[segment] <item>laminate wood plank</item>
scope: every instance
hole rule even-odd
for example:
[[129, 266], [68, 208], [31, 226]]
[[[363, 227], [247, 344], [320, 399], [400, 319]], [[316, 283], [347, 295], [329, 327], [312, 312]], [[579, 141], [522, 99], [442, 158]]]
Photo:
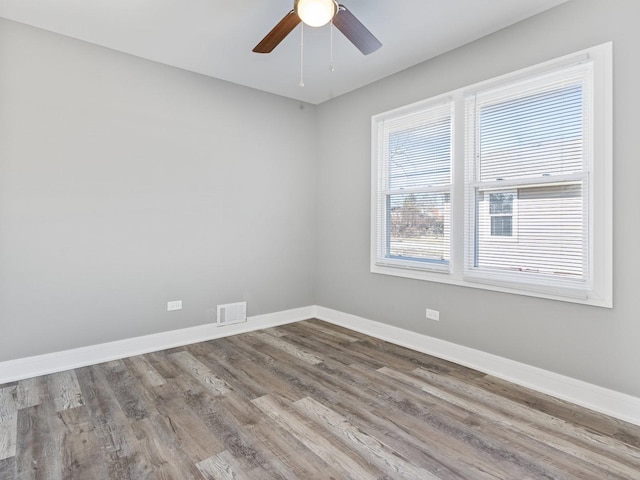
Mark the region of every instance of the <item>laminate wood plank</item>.
[[245, 397], [241, 398], [233, 392], [229, 392], [218, 399], [218, 406], [238, 421], [238, 423], [244, 427], [255, 424], [261, 420], [261, 413], [259, 409]]
[[256, 468], [249, 472], [248, 473], [248, 478], [254, 480], [252, 479], [269, 480], [277, 480], [283, 478], [279, 476], [273, 476], [270, 472], [266, 471], [262, 468]]
[[[238, 421], [238, 430], [242, 439], [254, 452], [253, 457], [257, 466], [253, 467], [248, 470], [241, 470], [247, 474], [248, 478], [275, 478], [283, 480], [297, 480], [298, 478], [287, 464], [281, 461], [279, 456], [274, 456], [270, 450], [254, 435], [252, 428], [259, 419], [261, 425], [265, 423], [264, 419], [259, 416], [250, 421], [250, 423], [242, 423], [235, 412], [236, 406], [230, 405], [228, 397], [234, 396], [230, 393], [216, 399], [222, 410], [231, 415]], [[252, 403], [248, 402], [247, 408], [254, 408], [259, 413], [261, 412]], [[241, 463], [236, 459], [235, 464], [240, 467]]]
[[147, 395], [147, 391], [130, 371], [126, 366], [125, 362], [121, 360], [116, 360], [99, 365], [117, 401], [127, 418], [134, 420], [140, 420], [147, 417], [153, 413], [153, 407]]
[[409, 480], [439, 480], [436, 476], [425, 469], [416, 467], [403, 457], [402, 453], [394, 450], [383, 442], [357, 428], [341, 415], [311, 398], [307, 397], [293, 403], [294, 408], [299, 412], [315, 420], [337, 437], [342, 437], [349, 445], [374, 463], [385, 473], [392, 478], [401, 478]]
[[335, 324], [314, 319], [311, 319], [289, 324], [280, 327], [283, 331], [287, 331], [301, 327], [305, 328], [308, 327], [316, 331], [320, 331], [325, 333], [347, 341], [347, 343], [360, 340], [366, 339], [371, 337], [361, 333]]
[[236, 361], [247, 357], [243, 352], [238, 350], [235, 340], [242, 340], [244, 336], [232, 336], [230, 337], [225, 337], [210, 341], [198, 344], [190, 345], [188, 348], [201, 345], [206, 347], [208, 351], [215, 353], [216, 358], [223, 358], [228, 363], [233, 365]]
[[263, 333], [271, 335], [275, 337], [281, 337], [286, 335], [287, 333], [283, 329], [276, 327], [269, 327], [271, 328], [266, 328], [260, 331], [264, 332]]
[[218, 398], [201, 394], [196, 395], [187, 395], [185, 401], [223, 446], [228, 451], [243, 464], [243, 470], [251, 470], [261, 465], [265, 461], [261, 457], [261, 453], [256, 449], [254, 442], [236, 419], [224, 409]]
[[23, 379], [18, 382], [16, 394], [16, 404], [18, 409], [26, 408], [41, 404], [44, 397], [43, 377], [33, 377], [31, 378]]
[[303, 334], [292, 335], [287, 337], [290, 341], [293, 341], [308, 348], [324, 349], [331, 359], [346, 364], [359, 363], [373, 369], [376, 369], [386, 365], [385, 363], [376, 357], [376, 352], [372, 350], [363, 351], [355, 347], [361, 342], [350, 342], [348, 348], [338, 343], [331, 340], [315, 334], [312, 329], [306, 328]]
[[17, 415], [16, 394], [17, 386], [13, 385], [4, 388], [0, 388], [0, 460], [14, 457], [16, 453], [17, 433]]
[[166, 382], [162, 376], [154, 367], [145, 356], [140, 355], [124, 359], [123, 361], [128, 370], [137, 378], [140, 383], [147, 387], [159, 386], [165, 384]]
[[313, 341], [316, 340], [328, 345], [334, 345], [344, 352], [345, 347], [351, 343], [359, 341], [361, 340], [357, 337], [344, 335], [339, 332], [332, 333], [329, 329], [319, 329], [311, 324], [306, 324], [303, 322], [299, 322], [285, 326], [288, 330], [284, 330], [284, 335], [282, 336], [288, 340], [297, 340], [302, 338]]
[[155, 419], [152, 416], [131, 422], [131, 430], [136, 439], [135, 446], [135, 456], [129, 463], [135, 463], [136, 477], [148, 477], [153, 476], [153, 473], [162, 469], [167, 463], [167, 456], [166, 448], [167, 438], [157, 436], [153, 425]]
[[207, 389], [215, 395], [223, 394], [229, 391], [229, 385], [223, 380], [219, 378], [206, 366], [192, 356], [192, 355], [185, 351], [174, 353], [168, 356], [178, 365], [196, 379]]
[[272, 358], [257, 351], [249, 345], [233, 340], [236, 344], [239, 351], [241, 351], [245, 354], [241, 360], [236, 360], [235, 364], [237, 368], [244, 372], [248, 377], [262, 385], [267, 393], [275, 392], [293, 401], [304, 397], [306, 395], [301, 393], [297, 387], [297, 379], [283, 373], [281, 369], [281, 365]]
[[18, 438], [16, 447], [15, 464], [15, 474], [17, 478], [36, 478], [33, 474], [35, 464], [34, 453], [38, 449], [40, 442], [40, 438], [33, 434], [33, 423], [38, 420], [35, 411], [35, 406], [19, 410], [17, 426]]
[[80, 406], [84, 404], [81, 391], [78, 384], [75, 371], [69, 370], [45, 376], [47, 379], [47, 386], [49, 394], [55, 405], [56, 411], [60, 411]]
[[291, 478], [292, 477], [279, 475], [274, 476], [268, 471], [261, 467], [256, 467], [248, 471], [244, 470], [240, 462], [228, 451], [224, 451], [199, 463], [198, 462], [197, 466], [206, 479], [225, 480], [255, 480], [253, 479], [267, 480], [276, 478], [283, 479]]
[[136, 454], [136, 446], [135, 437], [128, 422], [120, 423], [115, 420], [111, 415], [99, 415], [94, 418], [93, 423], [97, 438], [105, 456], [105, 462], [109, 478], [120, 478], [128, 480], [136, 478], [134, 471], [131, 467], [135, 465], [132, 461]]
[[345, 349], [344, 345], [337, 344], [329, 339], [324, 339], [320, 337], [312, 335], [296, 335], [288, 334], [285, 338], [294, 345], [307, 350], [322, 358], [325, 363], [328, 360], [345, 365], [351, 364], [360, 360], [357, 356], [352, 356], [351, 352], [345, 353]]
[[62, 443], [63, 436], [58, 429], [61, 423], [54, 406], [50, 404], [48, 405], [43, 404], [25, 409], [32, 412], [30, 429], [31, 439], [33, 446], [32, 465], [28, 466], [23, 472], [31, 472], [35, 479], [57, 480], [63, 478], [62, 474], [63, 470]]
[[265, 396], [252, 400], [263, 412], [301, 441], [304, 445], [324, 460], [333, 468], [346, 478], [362, 480], [374, 479], [380, 476], [382, 472], [374, 468], [354, 452], [345, 453], [349, 448], [342, 446], [337, 446], [335, 441], [331, 441], [319, 433], [305, 422], [303, 418], [294, 412], [286, 409], [275, 399], [269, 396]]
[[[367, 348], [377, 351], [383, 351], [393, 356], [401, 359], [412, 365], [407, 371], [420, 367], [431, 372], [454, 377], [470, 381], [477, 379], [487, 377], [485, 373], [442, 359], [376, 338], [368, 337], [360, 343]], [[391, 368], [391, 365], [385, 365]]]
[[287, 431], [269, 419], [263, 418], [260, 423], [246, 426], [248, 431], [266, 450], [266, 454], [276, 459], [290, 470], [293, 479], [318, 480], [332, 478], [339, 479], [340, 475], [318, 456]]
[[[251, 434], [253, 423], [243, 424], [239, 419], [236, 411], [237, 407], [234, 402], [232, 393], [228, 393], [223, 396], [218, 396], [200, 412], [209, 412], [219, 419], [214, 428], [230, 454], [235, 460], [236, 467], [233, 471], [240, 472], [261, 472], [264, 478], [271, 477], [288, 480], [296, 480], [296, 476], [291, 471], [288, 466], [272, 455], [270, 451]], [[260, 412], [252, 403], [244, 408], [253, 408]]]
[[[163, 419], [163, 429], [167, 432], [164, 436], [171, 437], [172, 442], [184, 450], [193, 462], [198, 462], [216, 454], [225, 449], [224, 445], [205, 424], [199, 415], [186, 405], [182, 393], [174, 390], [173, 395], [157, 405], [158, 412]], [[159, 424], [161, 419], [156, 419], [155, 423]]]
[[137, 440], [135, 457], [131, 461], [132, 465], [132, 478], [162, 478], [188, 480], [201, 480], [202, 476], [197, 469], [193, 460], [189, 455], [178, 438], [174, 435], [173, 424], [165, 417], [159, 414], [154, 414], [149, 417], [132, 422], [132, 430]]
[[184, 371], [180, 368], [167, 356], [166, 351], [159, 352], [154, 352], [144, 355], [145, 358], [149, 363], [166, 382], [182, 375]]
[[57, 413], [58, 420], [55, 424], [55, 428], [61, 438], [60, 445], [61, 445], [62, 469], [61, 476], [65, 479], [90, 479], [107, 478], [107, 473], [101, 448], [95, 433], [88, 410], [84, 405], [71, 409], [67, 409]]
[[[411, 370], [417, 366], [410, 361], [393, 355], [388, 354], [381, 349], [372, 347], [366, 340], [359, 340], [355, 342], [349, 343], [347, 348], [341, 348], [343, 358], [349, 358], [348, 363], [359, 363], [374, 369], [380, 368], [384, 366], [388, 366], [405, 371]], [[297, 340], [301, 342], [301, 338], [305, 338], [309, 341], [315, 343], [313, 334], [305, 337], [298, 337]]]
[[281, 350], [292, 356], [298, 360], [314, 365], [323, 362], [321, 358], [295, 346], [282, 338], [275, 337], [261, 332], [255, 333], [246, 334], [255, 338], [261, 342], [270, 346]]
[[5, 480], [17, 480], [16, 467], [16, 460], [15, 456], [10, 458], [0, 459], [0, 479]]
[[212, 371], [217, 377], [224, 378], [230, 389], [240, 395], [250, 399], [258, 397], [268, 393], [261, 379], [257, 379], [250, 377], [246, 371], [237, 367], [237, 363], [235, 359], [230, 359], [228, 355], [220, 355], [220, 349], [216, 348], [211, 342], [205, 342], [198, 344], [189, 346], [188, 351]]
[[327, 336], [337, 343], [343, 343], [347, 344], [367, 338], [363, 335], [328, 323], [319, 322], [303, 321], [290, 325], [304, 327], [311, 326], [315, 335], [321, 334]]
[[251, 478], [246, 475], [242, 467], [229, 452], [226, 450], [216, 455], [208, 458], [202, 461], [197, 463], [197, 467], [203, 475], [206, 480], [251, 480]]
[[131, 429], [131, 422], [121, 407], [101, 365], [96, 365], [75, 370], [82, 391], [85, 404], [91, 413], [92, 423], [96, 437], [103, 452], [105, 464], [108, 474], [108, 478], [113, 479], [136, 480], [130, 469], [132, 465], [131, 459], [135, 457], [136, 450], [136, 439]]

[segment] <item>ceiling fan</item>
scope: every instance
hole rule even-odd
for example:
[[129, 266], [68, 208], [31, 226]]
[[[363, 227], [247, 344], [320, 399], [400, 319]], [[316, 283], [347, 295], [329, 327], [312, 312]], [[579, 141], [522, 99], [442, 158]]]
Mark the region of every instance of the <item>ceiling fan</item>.
[[383, 45], [344, 5], [338, 4], [336, 0], [294, 0], [294, 7], [256, 46], [252, 51], [258, 53], [269, 53], [300, 23], [315, 27], [325, 25], [331, 20], [334, 26], [365, 55], [372, 53]]

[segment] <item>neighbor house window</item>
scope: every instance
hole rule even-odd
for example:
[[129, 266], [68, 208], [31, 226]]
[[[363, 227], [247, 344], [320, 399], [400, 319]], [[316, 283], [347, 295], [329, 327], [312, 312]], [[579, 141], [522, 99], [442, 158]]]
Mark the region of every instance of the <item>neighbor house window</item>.
[[373, 117], [373, 166], [371, 272], [381, 273], [611, 307], [611, 44], [607, 44]]
[[488, 226], [490, 237], [503, 237], [514, 238], [514, 219], [518, 218], [514, 214], [517, 192], [513, 191], [510, 192], [488, 192], [489, 206], [489, 219], [490, 223]]

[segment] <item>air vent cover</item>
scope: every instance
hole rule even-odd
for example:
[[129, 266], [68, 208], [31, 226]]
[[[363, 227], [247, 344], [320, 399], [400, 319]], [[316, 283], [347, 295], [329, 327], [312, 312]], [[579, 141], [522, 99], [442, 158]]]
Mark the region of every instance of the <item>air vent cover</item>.
[[237, 302], [239, 303], [226, 304], [217, 306], [217, 325], [220, 326], [244, 322], [246, 321], [246, 302]]

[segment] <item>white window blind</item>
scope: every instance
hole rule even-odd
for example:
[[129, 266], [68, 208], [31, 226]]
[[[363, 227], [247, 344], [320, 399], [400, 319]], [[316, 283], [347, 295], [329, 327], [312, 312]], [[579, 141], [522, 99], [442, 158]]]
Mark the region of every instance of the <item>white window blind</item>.
[[403, 265], [410, 268], [448, 269], [450, 255], [450, 249], [452, 130], [453, 109], [451, 101], [444, 101], [433, 105], [417, 106], [399, 115], [378, 119], [376, 126], [379, 155], [377, 183], [377, 212], [374, 220], [376, 257], [375, 262], [380, 265]]
[[[591, 161], [590, 137], [591, 133], [592, 63], [584, 60], [581, 64], [561, 68], [549, 73], [505, 84], [469, 95], [466, 100], [467, 142], [467, 243], [464, 273], [471, 279], [509, 283], [516, 282], [537, 284], [553, 288], [566, 288], [583, 291], [589, 283], [589, 177]], [[497, 216], [496, 202], [504, 188], [517, 192], [515, 219], [504, 214]], [[513, 236], [513, 225], [517, 222], [517, 241], [506, 243], [495, 237]], [[513, 203], [503, 203], [499, 208], [512, 210]]]

